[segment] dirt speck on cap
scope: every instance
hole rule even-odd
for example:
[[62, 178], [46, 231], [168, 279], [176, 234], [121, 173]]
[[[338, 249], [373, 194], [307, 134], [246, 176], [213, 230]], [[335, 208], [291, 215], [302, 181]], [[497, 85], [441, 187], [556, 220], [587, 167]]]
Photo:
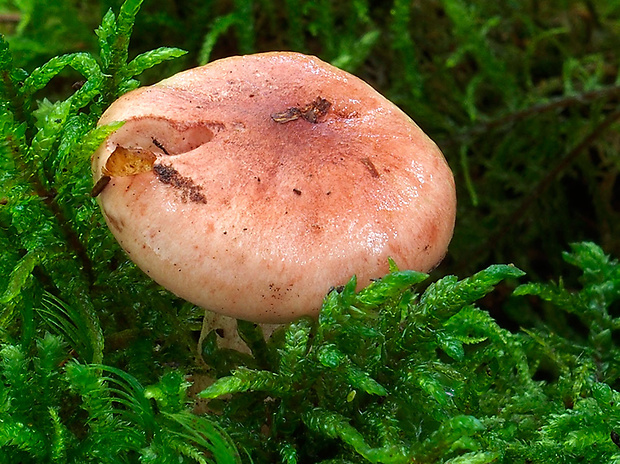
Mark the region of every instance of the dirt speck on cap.
[[161, 182], [171, 186], [179, 191], [182, 201], [186, 202], [188, 201], [207, 204], [206, 198], [202, 192], [201, 194], [202, 187], [196, 185], [191, 178], [183, 176], [175, 169], [173, 167], [162, 164], [155, 164], [153, 170]]

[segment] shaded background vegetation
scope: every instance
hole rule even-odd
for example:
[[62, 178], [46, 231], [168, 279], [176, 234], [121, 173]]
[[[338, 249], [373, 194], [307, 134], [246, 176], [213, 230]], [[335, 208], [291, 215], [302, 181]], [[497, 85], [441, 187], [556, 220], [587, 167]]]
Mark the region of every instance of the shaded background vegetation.
[[[620, 135], [618, 129], [620, 90], [618, 70], [620, 43], [620, 1], [566, 0], [537, 1], [439, 0], [414, 1], [328, 0], [152, 0], [145, 3], [135, 25], [131, 54], [165, 45], [187, 49], [188, 55], [144, 74], [143, 82], [151, 83], [182, 69], [229, 55], [272, 50], [293, 50], [314, 54], [360, 76], [398, 104], [440, 145], [457, 177], [459, 208], [455, 238], [441, 272], [471, 273], [492, 262], [512, 262], [532, 274], [547, 277], [558, 273], [560, 252], [571, 242], [586, 239], [600, 243], [606, 251], [619, 255], [620, 185], [618, 180]], [[117, 9], [121, 1], [35, 0], [2, 0], [0, 20], [18, 64], [30, 70], [58, 53], [96, 49], [94, 30], [109, 7]], [[56, 81], [58, 94], [69, 93], [73, 75]]]
[[[6, 49], [0, 49], [4, 96], [0, 125], [0, 270], [0, 304], [0, 414], [9, 413], [11, 420], [0, 419], [0, 463], [5, 443], [14, 456], [49, 456], [57, 463], [117, 447], [130, 454], [118, 462], [157, 462], [165, 454], [173, 462], [180, 452], [192, 463], [200, 449], [223, 463], [233, 447], [219, 427], [258, 456], [255, 462], [274, 462], [274, 449], [285, 462], [294, 462], [294, 450], [329, 450], [344, 441], [343, 453], [373, 455], [351, 424], [369, 436], [399, 443], [398, 424], [383, 423], [395, 398], [415, 398], [403, 407], [411, 426], [403, 432], [429, 437], [419, 452], [431, 463], [464, 452], [462, 462], [490, 462], [502, 454], [507, 462], [548, 462], [556, 458], [614, 456], [620, 439], [619, 387], [620, 267], [593, 244], [576, 245], [564, 260], [573, 265], [563, 285], [525, 284], [510, 298], [520, 272], [509, 266], [472, 276], [461, 283], [451, 277], [437, 281], [422, 298], [409, 288], [415, 275], [355, 296], [350, 285], [342, 293], [332, 292], [320, 324], [299, 320], [266, 347], [252, 327], [244, 327], [254, 358], [218, 349], [218, 335], [211, 331], [200, 354], [196, 345], [204, 310], [179, 300], [148, 279], [127, 258], [107, 230], [90, 192], [88, 144], [81, 142], [101, 111], [122, 89], [132, 87], [122, 50], [102, 60], [99, 48], [111, 44], [93, 33], [110, 7], [120, 15], [121, 0], [0, 0], [0, 32], [6, 35], [15, 65], [31, 73], [23, 102], [10, 86], [26, 77], [8, 63]], [[620, 0], [491, 1], [487, 0], [277, 0], [184, 1], [146, 0], [133, 28], [129, 58], [161, 46], [180, 47], [189, 53], [145, 71], [139, 78], [145, 84], [223, 56], [278, 49], [310, 53], [359, 75], [403, 108], [441, 146], [456, 176], [459, 200], [457, 225], [450, 252], [435, 275], [468, 276], [494, 263], [515, 263], [535, 282], [568, 274], [561, 253], [572, 242], [590, 239], [611, 255], [620, 256], [620, 214], [620, 74]], [[225, 386], [206, 395], [264, 388], [251, 397], [210, 404], [225, 413], [216, 417], [190, 415], [186, 407], [188, 385], [206, 371], [206, 361]], [[89, 64], [85, 102], [66, 104], [85, 76], [67, 68], [48, 83], [33, 70], [56, 55], [78, 51], [93, 52], [93, 56], [78, 56], [69, 66]], [[301, 410], [309, 394], [317, 405], [352, 417]], [[114, 37], [115, 26], [108, 15], [98, 33]], [[128, 36], [134, 18], [128, 11], [118, 36]], [[263, 371], [239, 370], [240, 382], [225, 379], [239, 365]], [[333, 392], [351, 391], [345, 401]], [[305, 361], [307, 351], [319, 358]]]

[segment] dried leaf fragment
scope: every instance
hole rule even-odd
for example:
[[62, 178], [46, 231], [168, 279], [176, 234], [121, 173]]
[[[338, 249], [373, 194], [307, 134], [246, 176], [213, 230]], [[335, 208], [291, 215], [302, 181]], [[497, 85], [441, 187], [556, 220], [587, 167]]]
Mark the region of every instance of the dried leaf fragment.
[[135, 175], [140, 173], [152, 171], [157, 156], [151, 151], [139, 148], [126, 148], [118, 145], [111, 154], [102, 168], [102, 176], [95, 184], [91, 192], [92, 198], [96, 197], [103, 191], [110, 181], [112, 176], [128, 176]]
[[284, 123], [296, 120], [300, 118], [312, 123], [317, 123], [319, 119], [325, 115], [331, 106], [331, 103], [327, 100], [318, 96], [314, 101], [303, 107], [292, 107], [283, 112], [277, 113], [273, 113], [271, 116], [272, 120], [279, 123]]
[[126, 148], [118, 145], [107, 160], [105, 165], [102, 169], [102, 173], [106, 176], [130, 176], [145, 172], [152, 171], [157, 156], [151, 151], [139, 148]]

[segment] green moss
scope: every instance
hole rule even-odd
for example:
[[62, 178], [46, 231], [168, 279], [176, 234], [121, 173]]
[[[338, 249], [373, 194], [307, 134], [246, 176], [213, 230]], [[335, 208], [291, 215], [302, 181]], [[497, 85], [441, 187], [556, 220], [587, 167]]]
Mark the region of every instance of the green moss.
[[[620, 265], [587, 237], [618, 255], [616, 192], [618, 167], [614, 129], [617, 119], [617, 6], [576, 1], [547, 3], [435, 1], [414, 4], [397, 0], [382, 6], [368, 1], [288, 1], [181, 2], [178, 10], [163, 0], [148, 1], [139, 17], [140, 0], [100, 2], [89, 12], [70, 2], [0, 2], [0, 11], [20, 11], [20, 21], [0, 45], [0, 462], [198, 462], [311, 463], [383, 462], [468, 463], [620, 462], [619, 375]], [[252, 354], [220, 349], [215, 332], [207, 335], [200, 354], [195, 346], [203, 311], [174, 297], [145, 277], [126, 257], [107, 230], [91, 194], [89, 156], [116, 126], [95, 127], [98, 117], [115, 98], [139, 85], [137, 78], [145, 72], [148, 80], [212, 56], [286, 47], [317, 54], [368, 79], [412, 114], [444, 147], [461, 189], [460, 220], [451, 254], [435, 278], [390, 266], [390, 273], [357, 293], [355, 279], [326, 295], [318, 320], [301, 319], [281, 328], [266, 342], [259, 327], [241, 321], [238, 332]], [[207, 413], [193, 413], [192, 380], [208, 374], [216, 379], [198, 395], [209, 400]], [[162, 37], [189, 50], [160, 48]], [[514, 265], [488, 265], [492, 261], [514, 262], [529, 273], [531, 281]], [[94, 22], [101, 10], [104, 19], [93, 36]], [[141, 50], [130, 48], [131, 33]], [[570, 253], [559, 252], [574, 240]]]

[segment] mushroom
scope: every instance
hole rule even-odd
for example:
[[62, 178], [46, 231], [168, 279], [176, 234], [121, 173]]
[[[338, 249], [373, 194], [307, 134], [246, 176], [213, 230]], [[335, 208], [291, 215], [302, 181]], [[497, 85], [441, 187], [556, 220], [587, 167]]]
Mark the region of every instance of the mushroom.
[[122, 120], [125, 124], [108, 138], [93, 156], [92, 165], [98, 198], [108, 226], [131, 259], [152, 278], [178, 296], [217, 313], [251, 321], [279, 323], [318, 313], [325, 294], [333, 287], [344, 284], [355, 274], [361, 287], [387, 273], [390, 257], [402, 268], [428, 272], [443, 259], [453, 232], [456, 204], [454, 178], [440, 150], [406, 114], [360, 79], [311, 56], [286, 51], [226, 58], [178, 74], [152, 86], [140, 88], [122, 96], [101, 116], [100, 125]]

